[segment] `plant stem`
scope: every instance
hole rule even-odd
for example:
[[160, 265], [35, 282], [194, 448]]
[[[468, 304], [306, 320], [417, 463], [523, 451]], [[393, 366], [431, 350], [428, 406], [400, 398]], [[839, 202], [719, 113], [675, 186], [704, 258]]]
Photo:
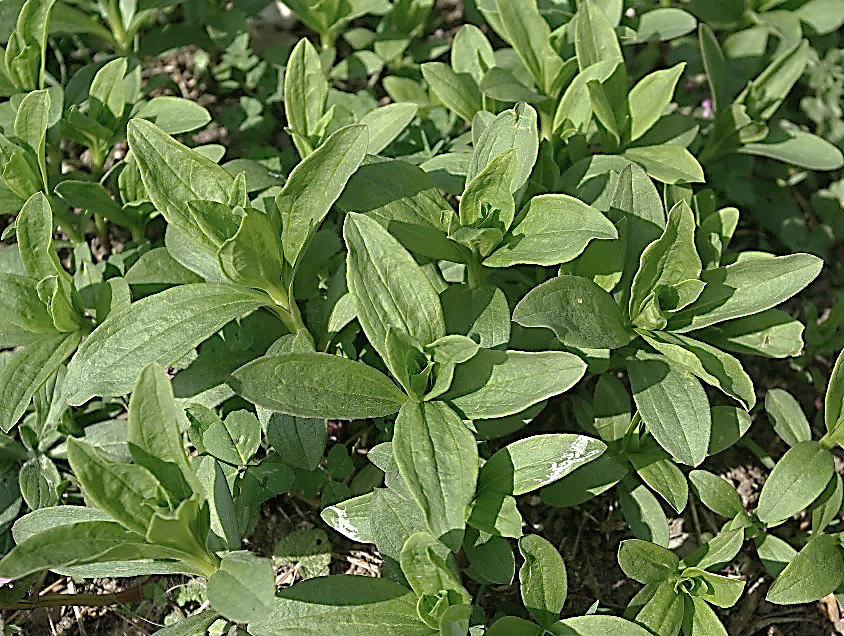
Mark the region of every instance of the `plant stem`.
[[140, 600], [143, 588], [146, 582], [120, 592], [105, 594], [43, 594], [33, 601], [22, 601], [3, 608], [9, 610], [32, 610], [38, 608], [72, 606], [105, 606], [125, 603]]
[[468, 264], [467, 262], [468, 284], [471, 289], [476, 289], [485, 284], [485, 273], [483, 265], [481, 264], [479, 255], [476, 252]]
[[124, 27], [117, 0], [107, 0], [104, 4], [106, 20], [112, 33], [115, 43], [119, 53], [128, 53], [129, 47], [127, 40], [127, 34]]

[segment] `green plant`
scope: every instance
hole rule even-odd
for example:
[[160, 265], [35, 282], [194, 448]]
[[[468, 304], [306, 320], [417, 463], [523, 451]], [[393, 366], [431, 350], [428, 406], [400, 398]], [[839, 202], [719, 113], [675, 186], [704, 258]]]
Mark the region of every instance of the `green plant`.
[[[185, 574], [202, 611], [183, 620], [173, 613], [161, 634], [388, 634], [403, 635], [726, 634], [722, 616], [745, 592], [734, 562], [757, 557], [773, 581], [766, 598], [776, 604], [808, 603], [840, 590], [844, 581], [841, 512], [844, 489], [834, 461], [844, 434], [844, 354], [831, 371], [816, 435], [794, 396], [758, 376], [760, 359], [782, 374], [787, 357], [822, 390], [824, 358], [840, 352], [840, 306], [824, 294], [836, 277], [819, 257], [837, 246], [841, 156], [834, 109], [838, 64], [833, 31], [844, 19], [839, 3], [825, 0], [668, 5], [616, 0], [478, 0], [473, 24], [460, 25], [451, 42], [430, 30], [442, 22], [430, 0], [289, 3], [319, 41], [261, 48], [248, 29], [262, 1], [220, 8], [199, 0], [176, 3], [26, 1], [15, 7], [0, 75], [0, 211], [8, 220], [0, 259], [0, 416], [0, 578], [0, 607], [20, 609], [75, 603], [110, 603], [123, 597], [41, 593], [49, 572], [76, 577]], [[625, 576], [644, 585], [618, 617], [598, 597], [588, 612], [569, 596], [570, 571], [550, 529], [555, 507], [602, 506], [625, 521], [617, 560]], [[222, 98], [208, 107], [160, 92], [166, 81], [149, 78], [167, 46], [194, 40], [192, 70]], [[277, 496], [306, 505], [328, 526], [277, 535], [264, 553], [243, 546]], [[770, 470], [754, 505], [714, 471], [736, 456], [744, 452]], [[347, 541], [381, 554], [381, 579], [333, 573], [333, 552]], [[784, 191], [822, 226], [791, 234], [791, 207], [769, 214], [765, 204]], [[669, 517], [689, 512], [696, 529], [687, 546], [669, 550]], [[757, 422], [760, 389], [777, 441], [763, 448]], [[228, 148], [190, 136], [208, 124], [234, 133]], [[790, 312], [818, 276], [824, 280], [803, 310], [805, 328]], [[287, 563], [302, 581], [278, 590], [274, 565]], [[116, 55], [78, 50], [91, 38], [105, 41]], [[698, 503], [704, 507], [712, 534], [698, 525]], [[515, 602], [499, 603], [495, 593], [508, 587]], [[812, 526], [790, 523], [804, 513]]]

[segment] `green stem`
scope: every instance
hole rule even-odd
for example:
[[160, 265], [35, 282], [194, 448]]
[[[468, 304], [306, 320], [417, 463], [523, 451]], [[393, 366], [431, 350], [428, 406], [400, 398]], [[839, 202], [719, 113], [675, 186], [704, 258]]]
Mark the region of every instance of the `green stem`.
[[469, 263], [467, 263], [468, 281], [469, 287], [472, 289], [476, 289], [484, 285], [486, 276], [484, 268], [480, 261], [479, 255], [475, 253]]
[[553, 135], [553, 114], [545, 112], [544, 110], [539, 110], [541, 138], [551, 140]]
[[292, 334], [296, 334], [302, 332], [309, 334], [308, 330], [302, 318], [301, 313], [295, 300], [291, 301], [283, 291], [277, 288], [266, 290], [275, 303], [269, 307], [274, 312], [285, 325]]
[[124, 27], [117, 0], [106, 0], [104, 7], [106, 20], [112, 33], [115, 43], [119, 53], [126, 53], [129, 49], [129, 44], [127, 41], [127, 34]]

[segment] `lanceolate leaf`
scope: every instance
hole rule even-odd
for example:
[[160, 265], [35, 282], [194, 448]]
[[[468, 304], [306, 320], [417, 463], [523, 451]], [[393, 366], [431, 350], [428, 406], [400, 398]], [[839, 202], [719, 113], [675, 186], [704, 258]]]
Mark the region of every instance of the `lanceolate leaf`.
[[703, 271], [700, 279], [707, 284], [702, 293], [695, 302], [677, 313], [669, 320], [668, 330], [682, 333], [715, 324], [723, 321], [750, 315], [772, 308], [805, 288], [819, 273], [823, 264], [823, 260], [808, 254], [796, 254], [778, 257], [766, 254], [754, 254], [738, 260], [735, 264]]
[[718, 387], [728, 395], [740, 401], [747, 411], [755, 405], [755, 394], [752, 381], [736, 358], [706, 343], [686, 336], [664, 332], [651, 332], [641, 331], [639, 335], [655, 349], [671, 360], [678, 363], [712, 386]]
[[232, 374], [229, 383], [241, 396], [266, 409], [306, 418], [354, 419], [385, 416], [397, 412], [407, 398], [385, 374], [365, 364], [336, 356], [322, 353], [285, 353], [259, 358], [243, 366]]
[[564, 194], [550, 194], [533, 197], [520, 213], [515, 224], [505, 236], [503, 243], [497, 250], [484, 260], [484, 264], [491, 267], [504, 267], [516, 264], [554, 265], [572, 260], [584, 250], [592, 239], [617, 239], [617, 231], [611, 222], [602, 214], [590, 206], [575, 198]]
[[22, 541], [0, 560], [0, 576], [12, 579], [19, 579], [36, 572], [92, 562], [109, 550], [122, 544], [134, 544], [142, 542], [142, 538], [116, 523], [109, 521], [83, 521], [71, 524], [56, 526], [37, 533]]
[[644, 424], [660, 445], [678, 461], [693, 466], [700, 464], [706, 456], [711, 430], [711, 417], [707, 397], [699, 382], [690, 372], [676, 369], [657, 357], [649, 357], [645, 359], [631, 359], [628, 363], [628, 372], [635, 401]]
[[519, 548], [525, 561], [519, 572], [520, 587], [523, 602], [530, 612], [539, 622], [547, 627], [557, 619], [567, 597], [567, 576], [565, 564], [557, 549], [550, 543], [538, 535], [530, 534], [519, 539]]
[[81, 332], [47, 334], [40, 336], [14, 355], [3, 367], [0, 371], [0, 430], [7, 433], [18, 422], [38, 389], [46, 382], [75, 350], [81, 339]]
[[488, 489], [507, 494], [520, 495], [542, 487], [564, 477], [582, 465], [597, 458], [607, 447], [603, 442], [586, 436], [570, 434], [543, 434], [516, 441], [495, 453], [484, 465], [479, 474], [478, 484], [479, 492]]
[[441, 399], [448, 401], [470, 419], [483, 419], [503, 417], [521, 412], [528, 407], [567, 390], [577, 383], [584, 374], [586, 366], [577, 356], [564, 352], [534, 352], [481, 350], [475, 357], [456, 368], [451, 388]]
[[276, 198], [276, 205], [282, 220], [282, 242], [285, 259], [291, 266], [295, 266], [317, 229], [344, 188], [349, 178], [359, 166], [366, 152], [368, 134], [366, 126], [356, 125], [346, 127], [332, 134], [316, 151], [301, 162], [291, 173], [282, 191]]
[[229, 322], [267, 303], [269, 299], [266, 295], [227, 284], [199, 283], [178, 286], [145, 298], [110, 315], [85, 341], [69, 365], [63, 391], [69, 404], [81, 404], [96, 395], [120, 395], [129, 392], [140, 370], [152, 361], [166, 367], [174, 363]]
[[200, 200], [226, 203], [234, 178], [220, 166], [202, 155], [178, 142], [155, 125], [143, 119], [132, 119], [128, 126], [128, 140], [139, 169], [146, 192], [153, 204], [165, 218], [198, 245], [213, 253], [219, 246], [210, 244], [192, 220], [187, 207], [187, 202]]
[[414, 260], [390, 234], [374, 220], [359, 214], [349, 214], [344, 226], [344, 234], [348, 248], [347, 279], [349, 289], [353, 296], [359, 322], [371, 343], [384, 359], [388, 360], [387, 343], [389, 329], [411, 336], [425, 346], [447, 334], [439, 298], [431, 282]]
[[68, 459], [74, 473], [77, 477], [88, 502], [108, 512], [113, 519], [129, 530], [143, 537], [153, 516], [157, 511], [156, 499], [160, 485], [157, 479], [143, 466], [132, 464], [117, 464], [104, 459], [94, 447], [86, 442], [69, 439], [68, 444]]
[[834, 472], [834, 461], [832, 453], [813, 440], [794, 445], [779, 461], [763, 486], [756, 512], [759, 520], [771, 526], [781, 523], [810, 504], [823, 492]]
[[814, 537], [791, 561], [779, 575], [769, 589], [766, 600], [776, 604], [797, 604], [811, 602], [822, 598], [835, 591], [844, 580], [844, 559], [842, 559], [842, 549], [838, 540], [828, 535], [821, 534]]
[[393, 452], [401, 475], [419, 505], [434, 536], [456, 551], [461, 543], [468, 506], [474, 497], [478, 471], [477, 445], [473, 435], [455, 412], [441, 402], [408, 403], [402, 406], [396, 421], [393, 442]]

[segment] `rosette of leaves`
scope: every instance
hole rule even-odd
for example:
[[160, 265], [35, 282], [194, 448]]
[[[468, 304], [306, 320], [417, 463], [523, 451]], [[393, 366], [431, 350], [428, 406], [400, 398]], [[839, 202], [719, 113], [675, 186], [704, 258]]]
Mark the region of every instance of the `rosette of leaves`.
[[592, 240], [617, 239], [617, 230], [600, 211], [566, 194], [547, 194], [529, 197], [528, 179], [536, 164], [539, 147], [536, 112], [530, 105], [523, 103], [473, 127], [473, 135], [477, 135], [458, 212], [454, 211], [425, 172], [400, 160], [372, 161], [362, 166], [353, 176], [338, 205], [347, 211], [363, 213], [379, 222], [405, 247], [422, 257], [461, 266], [464, 273], [462, 285], [443, 295], [446, 312], [452, 312], [452, 303], [463, 303], [469, 294], [500, 294], [486, 282], [494, 270], [522, 264], [549, 266], [567, 262], [580, 255]]
[[[348, 178], [363, 159], [368, 139], [365, 125], [348, 126], [334, 133], [322, 146], [294, 169], [284, 186], [250, 202], [244, 173], [235, 177], [208, 158], [184, 146], [147, 120], [133, 119], [129, 126], [129, 141], [146, 192], [155, 207], [168, 221], [164, 244], [173, 260], [206, 281], [179, 285], [137, 301], [98, 326], [69, 365], [65, 390], [70, 404], [78, 405], [96, 395], [120, 395], [128, 392], [138, 371], [152, 360], [169, 367], [231, 321], [262, 307], [270, 309], [290, 332], [307, 341], [312, 340], [293, 295], [293, 283], [307, 248]], [[131, 352], [126, 353], [123, 342], [135, 342]]]
[[[698, 466], [706, 456], [711, 434], [712, 420], [708, 400], [699, 381], [715, 386], [749, 410], [755, 403], [753, 384], [738, 360], [726, 350], [781, 358], [801, 350], [802, 325], [773, 308], [806, 287], [819, 274], [823, 261], [806, 253], [779, 257], [760, 252], [742, 253], [732, 262], [724, 265], [724, 249], [732, 233], [736, 211], [728, 208], [712, 213], [697, 229], [693, 212], [684, 199], [673, 206], [663, 224], [658, 197], [647, 194], [649, 179], [629, 166], [620, 173], [611, 208], [619, 223], [627, 225], [627, 253], [619, 259], [617, 246], [624, 239], [602, 243], [559, 276], [532, 289], [514, 309], [513, 320], [526, 327], [549, 327], [562, 344], [627, 369], [636, 408], [645, 428], [676, 462]], [[660, 233], [653, 241], [645, 238], [647, 232]]]
[[663, 547], [637, 539], [624, 540], [619, 547], [618, 560], [624, 574], [645, 585], [630, 602], [624, 616], [659, 635], [676, 636], [682, 630], [686, 636], [699, 633], [717, 635], [728, 634], [712, 607], [729, 608], [737, 602], [743, 591], [746, 582], [712, 572], [732, 560], [741, 549], [744, 537], [742, 531], [734, 529], [721, 533], [681, 560], [671, 551]]

